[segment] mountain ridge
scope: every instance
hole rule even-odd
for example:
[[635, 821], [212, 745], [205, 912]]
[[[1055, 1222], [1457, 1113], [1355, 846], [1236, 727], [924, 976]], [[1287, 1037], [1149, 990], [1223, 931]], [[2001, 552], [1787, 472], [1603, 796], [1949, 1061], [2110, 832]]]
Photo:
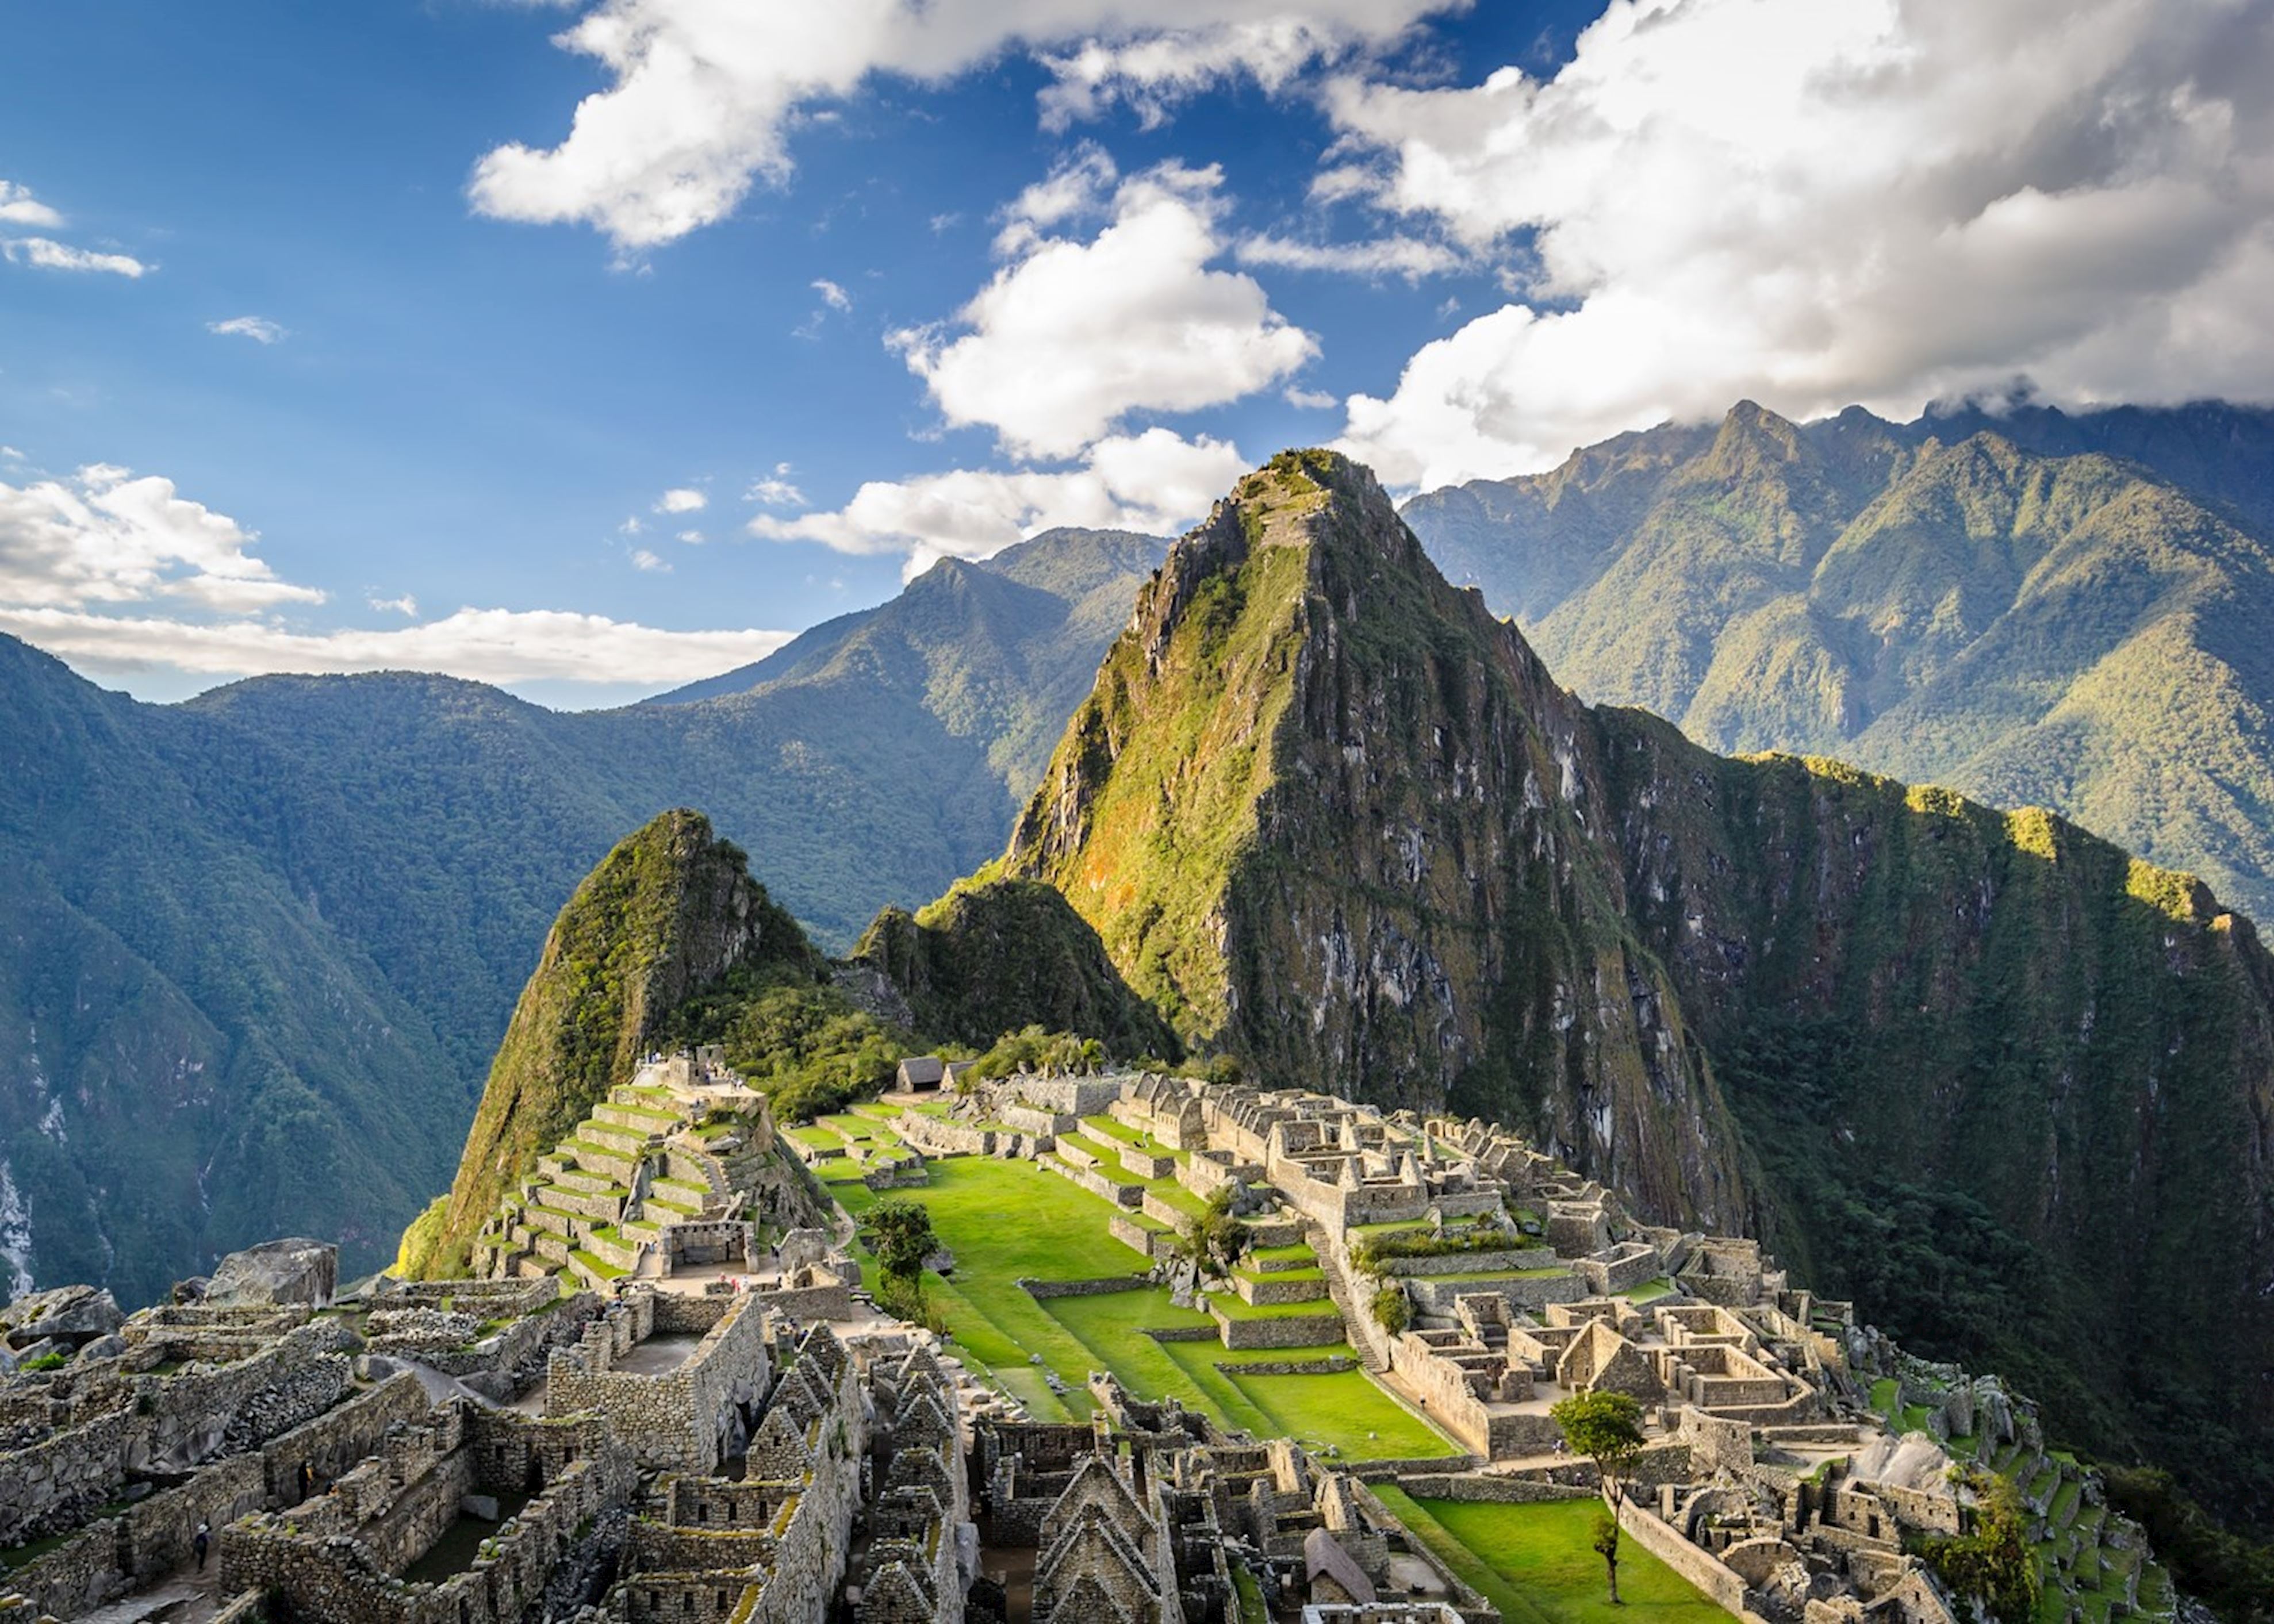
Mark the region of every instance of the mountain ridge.
[[1743, 402], [1717, 425], [1659, 428], [1582, 449], [1550, 474], [1462, 486], [1409, 500], [1404, 510], [1441, 565], [1517, 620], [1562, 678], [1594, 700], [1655, 710], [1717, 751], [1774, 748], [1841, 757], [1907, 779], [1941, 782], [1998, 805], [2047, 804], [2160, 862], [2200, 873], [2255, 916], [2274, 912], [2273, 668], [2258, 631], [2274, 614], [2274, 485], [2256, 458], [2274, 455], [2274, 411], [2219, 406], [2070, 415], [2028, 407], [1999, 417], [1972, 407], [1891, 425], [1859, 410], [1797, 425]]

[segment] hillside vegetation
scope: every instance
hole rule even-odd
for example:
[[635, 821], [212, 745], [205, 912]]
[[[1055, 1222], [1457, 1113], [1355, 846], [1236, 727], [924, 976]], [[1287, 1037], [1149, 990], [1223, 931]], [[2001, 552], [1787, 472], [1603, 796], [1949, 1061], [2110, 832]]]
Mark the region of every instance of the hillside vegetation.
[[1773, 749], [1836, 756], [1913, 781], [1939, 782], [1999, 806], [2047, 805], [2160, 863], [2197, 873], [2255, 917], [2274, 917], [2274, 667], [2264, 633], [2274, 619], [2274, 412], [2211, 406], [2163, 411], [1950, 413], [1898, 426], [1856, 410], [1801, 426], [1745, 402], [1716, 427], [1665, 427], [1586, 447], [1549, 474], [1435, 492], [1408, 503], [1404, 515], [1452, 580], [1480, 585], [1494, 609], [1514, 616], [1559, 677], [1593, 701], [1649, 708], [1717, 751]]
[[1442, 578], [1366, 471], [1323, 453], [1289, 454], [1241, 484], [1148, 586], [1018, 826], [1004, 868], [1061, 889], [1133, 986], [1159, 1002], [1190, 1042], [1232, 1050], [1259, 1076], [1496, 1117], [1624, 1192], [1660, 1220], [1765, 1232], [1822, 1289], [1853, 1292], [1909, 1345], [2014, 1370], [2071, 1437], [2171, 1462], [2202, 1485], [2266, 1498], [2269, 1407], [2254, 1375], [2274, 1355], [2264, 1146], [2274, 1125], [2274, 966], [2251, 927], [2188, 876], [2155, 868], [2044, 811], [2007, 813], [1819, 759], [1716, 757], [1645, 711], [1589, 708], [1557, 685], [1515, 629]]
[[350, 1272], [384, 1263], [403, 1223], [448, 1177], [515, 1002], [557, 911], [623, 834], [672, 806], [704, 806], [723, 834], [762, 854], [777, 900], [828, 948], [847, 949], [882, 906], [921, 904], [990, 858], [1162, 544], [1116, 532], [1058, 531], [978, 564], [944, 561], [890, 604], [816, 628], [771, 659], [673, 700], [599, 713], [557, 714], [478, 684], [420, 674], [257, 679], [168, 707], [105, 693], [19, 642], [0, 643], [0, 867], [11, 929], [0, 936], [0, 1294], [32, 1281], [94, 1280], [139, 1303], [236, 1247], [281, 1232], [338, 1239]]

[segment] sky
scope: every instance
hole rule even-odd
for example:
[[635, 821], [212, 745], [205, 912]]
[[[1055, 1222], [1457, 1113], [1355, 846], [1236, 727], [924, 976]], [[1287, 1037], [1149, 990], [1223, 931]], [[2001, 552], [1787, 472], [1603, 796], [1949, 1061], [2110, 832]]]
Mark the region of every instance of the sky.
[[759, 658], [802, 627], [881, 600], [945, 554], [976, 558], [1057, 523], [1180, 530], [1245, 470], [1287, 445], [1337, 445], [1404, 492], [1551, 468], [1575, 447], [1667, 419], [1711, 420], [1743, 397], [1802, 418], [1856, 402], [1903, 417], [1939, 399], [2027, 392], [2065, 404], [2274, 397], [2274, 0], [1621, 0], [1615, 4], [1308, 0], [365, 0], [82, 1], [0, 15], [0, 622], [99, 682], [162, 701], [265, 671], [444, 670], [561, 706], [615, 703]]

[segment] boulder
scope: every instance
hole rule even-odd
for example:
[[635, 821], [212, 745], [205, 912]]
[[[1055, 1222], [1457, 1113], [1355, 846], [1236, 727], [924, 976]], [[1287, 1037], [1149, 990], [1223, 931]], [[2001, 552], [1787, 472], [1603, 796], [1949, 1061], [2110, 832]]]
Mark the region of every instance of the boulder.
[[337, 1248], [330, 1244], [305, 1238], [287, 1238], [269, 1242], [226, 1256], [209, 1281], [203, 1301], [209, 1306], [251, 1307], [286, 1305], [326, 1306], [331, 1302], [337, 1282]]
[[193, 1304], [203, 1301], [210, 1277], [200, 1275], [176, 1282], [171, 1290], [171, 1299], [176, 1305]]
[[87, 1344], [80, 1350], [79, 1357], [84, 1361], [122, 1357], [130, 1350], [129, 1345], [123, 1337], [115, 1333], [100, 1337]]
[[31, 1343], [56, 1338], [74, 1347], [116, 1332], [126, 1319], [109, 1291], [81, 1284], [31, 1294], [11, 1304], [0, 1316], [0, 1324], [7, 1327], [7, 1340], [21, 1352]]

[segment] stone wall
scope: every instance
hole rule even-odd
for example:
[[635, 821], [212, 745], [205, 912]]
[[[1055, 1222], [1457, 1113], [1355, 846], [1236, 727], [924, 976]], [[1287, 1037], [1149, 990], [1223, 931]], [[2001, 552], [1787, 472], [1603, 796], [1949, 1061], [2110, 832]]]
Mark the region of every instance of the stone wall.
[[1343, 1321], [1340, 1312], [1327, 1303], [1321, 1313], [1238, 1319], [1231, 1316], [1212, 1301], [1209, 1305], [1224, 1347], [1234, 1351], [1313, 1346], [1343, 1341]]
[[1114, 1238], [1154, 1260], [1173, 1255], [1178, 1244], [1175, 1234], [1148, 1229], [1128, 1215], [1118, 1212], [1109, 1218], [1108, 1229]]
[[1647, 1508], [1629, 1500], [1621, 1519], [1623, 1530], [1723, 1609], [1747, 1624], [1766, 1624], [1746, 1605], [1744, 1582], [1740, 1576], [1704, 1550], [1690, 1543]]
[[[589, 1410], [602, 1416], [643, 1469], [708, 1472], [717, 1465], [737, 1407], [754, 1403], [765, 1389], [769, 1364], [764, 1336], [764, 1313], [753, 1297], [691, 1298], [642, 1291], [621, 1300], [604, 1320], [589, 1327], [577, 1346], [556, 1350], [549, 1359], [546, 1414], [557, 1417]], [[653, 1330], [656, 1316], [704, 1312], [680, 1308], [681, 1303], [724, 1304], [722, 1315], [681, 1366], [664, 1375], [644, 1376], [616, 1371], [613, 1361]]]
[[1043, 1281], [1022, 1278], [1017, 1282], [1026, 1293], [1038, 1301], [1061, 1297], [1107, 1295], [1140, 1289], [1149, 1283], [1145, 1276], [1133, 1274], [1130, 1275], [1078, 1281]]

